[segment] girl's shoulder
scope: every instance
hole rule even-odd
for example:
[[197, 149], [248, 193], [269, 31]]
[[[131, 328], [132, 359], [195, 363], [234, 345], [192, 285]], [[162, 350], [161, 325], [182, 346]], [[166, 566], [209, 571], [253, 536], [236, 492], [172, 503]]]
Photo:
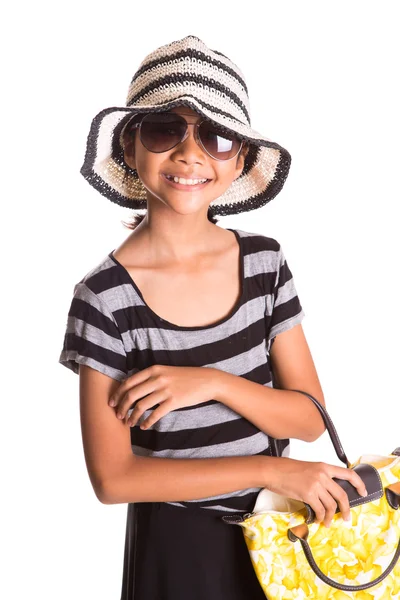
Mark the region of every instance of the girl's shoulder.
[[123, 291], [123, 286], [119, 286], [113, 270], [113, 263], [107, 254], [75, 284], [68, 312], [64, 338], [59, 359], [59, 363], [71, 369], [74, 373], [79, 374], [79, 364], [85, 364], [115, 379], [122, 381], [127, 375], [127, 359], [125, 347], [122, 335], [125, 327], [120, 308], [124, 305], [122, 297], [118, 290]]
[[259, 232], [254, 232], [248, 231], [241, 229], [235, 229], [244, 241], [249, 248], [253, 248], [256, 250], [263, 250], [280, 251], [280, 243], [274, 238], [265, 235]]
[[96, 287], [96, 281], [97, 283], [101, 280], [105, 281], [106, 276], [110, 274], [109, 269], [111, 269], [116, 265], [113, 261], [110, 256], [111, 252], [105, 255], [101, 260], [87, 271], [81, 277], [77, 283], [77, 284], [84, 284], [94, 292]]
[[79, 280], [74, 286], [74, 297], [77, 295], [82, 299], [92, 303], [97, 302], [104, 306], [113, 317], [128, 307], [140, 306], [142, 301], [134, 286], [129, 275], [126, 271], [112, 256], [113, 251], [110, 251], [96, 264], [83, 274]]
[[284, 262], [281, 245], [275, 238], [265, 235], [259, 232], [247, 231], [240, 229], [236, 229], [241, 239], [243, 255], [245, 266], [249, 272], [265, 273], [269, 276], [273, 273], [280, 269], [280, 265]]

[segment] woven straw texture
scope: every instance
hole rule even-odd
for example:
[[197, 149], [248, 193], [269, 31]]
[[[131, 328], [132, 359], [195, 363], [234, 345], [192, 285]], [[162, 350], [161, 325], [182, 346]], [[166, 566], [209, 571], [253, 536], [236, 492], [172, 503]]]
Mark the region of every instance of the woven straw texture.
[[209, 208], [211, 215], [228, 215], [252, 210], [261, 207], [277, 195], [282, 188], [289, 171], [291, 159], [288, 151], [251, 127], [248, 91], [243, 74], [235, 63], [217, 50], [212, 50], [198, 37], [190, 35], [180, 40], [164, 45], [145, 57], [131, 80], [125, 106], [105, 108], [93, 118], [88, 136], [85, 159], [80, 171], [86, 180], [105, 197], [121, 206], [139, 209], [146, 209], [146, 190], [138, 177], [137, 172], [125, 163], [122, 139], [124, 129], [133, 116], [142, 114], [169, 110], [176, 106], [186, 105], [221, 129], [234, 134], [250, 144], [242, 173], [222, 195], [212, 201]]

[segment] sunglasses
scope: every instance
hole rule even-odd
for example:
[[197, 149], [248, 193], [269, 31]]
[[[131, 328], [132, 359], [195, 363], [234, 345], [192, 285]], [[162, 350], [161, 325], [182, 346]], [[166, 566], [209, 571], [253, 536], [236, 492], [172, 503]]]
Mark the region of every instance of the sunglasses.
[[[129, 129], [139, 129], [140, 140], [146, 149], [155, 153], [161, 153], [170, 150], [185, 140], [188, 135], [188, 122], [181, 116], [174, 113], [164, 112], [166, 113], [148, 113], [140, 121], [131, 125]], [[210, 156], [214, 159], [221, 161], [230, 160], [236, 157], [240, 151], [243, 145], [243, 141], [239, 140], [234, 134], [230, 135], [224, 132], [220, 129], [206, 120], [202, 120], [194, 124], [194, 134], [197, 142], [205, 151]]]

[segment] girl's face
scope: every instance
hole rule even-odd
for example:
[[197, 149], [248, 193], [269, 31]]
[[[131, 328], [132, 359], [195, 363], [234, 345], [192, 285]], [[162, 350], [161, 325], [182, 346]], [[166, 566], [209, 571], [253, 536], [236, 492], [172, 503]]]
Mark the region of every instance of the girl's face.
[[[135, 144], [125, 146], [125, 162], [137, 171], [138, 176], [147, 191], [147, 205], [149, 210], [158, 200], [180, 214], [188, 214], [203, 210], [207, 211], [209, 204], [224, 193], [231, 184], [242, 172], [248, 147], [243, 147], [239, 155], [230, 160], [220, 161], [212, 158], [196, 141], [194, 135], [194, 127], [190, 126], [185, 140], [170, 150], [160, 153], [154, 153], [146, 149], [141, 142], [138, 130], [135, 135]], [[179, 176], [188, 179], [210, 179], [207, 183], [199, 189], [183, 186], [179, 189], [168, 181], [166, 174]], [[198, 122], [202, 117], [197, 112], [186, 106], [177, 106], [169, 111], [183, 116], [189, 124]]]

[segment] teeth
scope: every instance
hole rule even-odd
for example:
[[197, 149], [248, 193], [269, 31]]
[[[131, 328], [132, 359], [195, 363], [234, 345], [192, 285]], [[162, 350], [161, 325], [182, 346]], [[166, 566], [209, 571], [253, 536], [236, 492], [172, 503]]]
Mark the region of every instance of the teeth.
[[196, 185], [200, 183], [203, 183], [207, 181], [207, 179], [189, 179], [181, 178], [174, 176], [175, 177], [170, 176], [166, 176], [170, 179], [174, 181], [174, 182], [186, 185]]

